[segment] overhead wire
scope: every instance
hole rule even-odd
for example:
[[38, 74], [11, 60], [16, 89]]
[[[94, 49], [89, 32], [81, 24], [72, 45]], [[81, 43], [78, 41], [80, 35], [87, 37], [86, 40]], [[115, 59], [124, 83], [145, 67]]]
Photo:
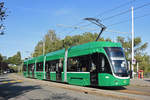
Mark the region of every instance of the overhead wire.
[[[119, 13], [112, 16], [107, 17], [102, 19], [102, 21], [114, 18], [115, 17], [125, 14], [131, 11], [131, 9], [130, 9], [123, 11]], [[135, 8], [134, 7], [134, 11], [144, 7], [147, 6], [149, 6], [150, 4], [150, 3], [146, 3], [142, 5]], [[120, 21], [116, 23], [108, 25], [109, 27], [115, 25], [123, 23], [128, 21], [131, 19], [127, 19], [127, 20]], [[74, 27], [74, 29], [72, 29], [69, 33], [67, 32], [68, 34], [72, 34], [70, 33], [74, 32], [74, 30], [79, 29]], [[80, 27], [85, 27], [93, 24], [90, 23], [82, 26]], [[83, 21], [81, 22], [74, 25], [78, 25], [84, 23]], [[125, 3], [124, 5], [129, 4], [129, 2]], [[114, 9], [114, 11], [116, 7], [110, 10], [110, 11]], [[122, 5], [120, 5], [120, 9], [121, 7]], [[138, 17], [140, 17], [140, 18], [144, 15]], [[135, 17], [135, 19], [139, 19], [137, 18]], [[135, 0], [132, 1], [132, 2], [135, 1]], [[119, 7], [119, 6], [118, 5], [118, 7]], [[109, 10], [108, 9], [108, 11], [109, 11]], [[149, 14], [148, 13], [148, 15], [149, 15]], [[98, 16], [98, 15], [97, 14], [97, 16]], [[131, 3], [131, 2], [130, 2], [130, 3]]]
[[109, 13], [119, 9], [120, 8], [121, 8], [134, 2], [138, 0], [133, 0], [128, 2], [127, 2], [113, 8], [105, 11], [95, 16], [96, 17], [100, 17], [98, 16], [103, 15], [107, 13], [108, 11]]
[[[132, 19], [131, 18], [129, 19], [117, 22], [113, 24], [107, 25], [109, 27], [120, 24], [128, 22]], [[135, 16], [134, 19], [136, 20], [140, 18], [147, 17], [145, 16], [150, 16], [150, 13], [145, 13], [147, 14], [144, 14], [140, 16]], [[113, 32], [126, 33], [130, 33], [128, 32], [122, 32], [111, 30], [105, 30], [108, 32]], [[99, 30], [99, 28], [89, 28], [89, 31], [90, 30], [93, 31]], [[85, 28], [87, 31], [88, 28], [87, 28], [83, 27], [79, 27], [79, 29], [84, 29]]]
[[[114, 18], [114, 17], [122, 15], [131, 11], [131, 9], [127, 9], [129, 10], [124, 11], [109, 17], [105, 18], [102, 19], [102, 21]], [[131, 18], [126, 20], [125, 20], [117, 22], [118, 23], [114, 23], [106, 26], [110, 27], [118, 24], [119, 24], [127, 22], [131, 20]], [[135, 11], [142, 8], [150, 5], [150, 3], [146, 3], [144, 4], [134, 8], [134, 12]], [[145, 14], [140, 16], [138, 16], [134, 18], [135, 20], [140, 18], [145, 17], [150, 15], [150, 13]], [[91, 23], [83, 26], [81, 27], [85, 27], [91, 25]], [[73, 30], [69, 32], [71, 33], [75, 30], [73, 29]]]
[[[117, 17], [126, 13], [130, 12], [131, 10], [132, 9], [128, 9], [128, 10], [121, 12], [112, 16], [102, 19], [103, 21], [106, 20], [111, 19], [115, 17]], [[134, 11], [144, 7], [147, 6], [149, 6], [150, 4], [150, 3], [145, 3], [147, 4], [144, 4], [135, 8], [134, 7]]]
[[[131, 9], [129, 9], [124, 11], [123, 11], [119, 13], [112, 16], [107, 17], [102, 19], [102, 21], [114, 18], [115, 17], [117, 17], [127, 13], [131, 11]], [[146, 3], [142, 5], [135, 8], [134, 7], [134, 11], [135, 11], [146, 6], [149, 6], [150, 4], [150, 3]], [[92, 23], [88, 24], [81, 27], [85, 27], [93, 24], [90, 24]]]
[[[128, 2], [127, 2], [113, 8], [102, 12], [99, 14], [98, 14], [95, 16], [93, 17], [99, 17], [100, 15], [104, 15], [104, 14], [112, 12], [118, 9], [123, 7], [136, 1], [138, 0], [133, 0]], [[84, 21], [82, 21], [78, 23], [73, 25], [73, 26], [78, 25], [86, 22]]]
[[[101, 13], [93, 17], [97, 17], [104, 14], [109, 13], [116, 10], [117, 9], [121, 8], [134, 2], [138, 0], [133, 0], [128, 2], [127, 2], [113, 8], [108, 10], [104, 11]], [[73, 26], [81, 25], [82, 24], [86, 22], [84, 21], [82, 21], [76, 24], [72, 25]], [[85, 25], [84, 26], [84, 27], [88, 26], [92, 23]], [[75, 29], [74, 29], [69, 32], [69, 35], [71, 31], [71, 34]]]
[[[120, 24], [127, 22], [128, 22], [132, 19], [131, 18], [126, 20], [120, 21], [106, 26], [108, 26], [109, 27]], [[150, 15], [150, 13], [146, 13], [148, 14], [144, 14], [140, 16], [134, 17], [135, 20], [140, 18], [145, 17]]]
[[[128, 22], [132, 19], [131, 18], [126, 20], [121, 21], [111, 24], [107, 25], [108, 27], [120, 24], [127, 22]], [[135, 20], [145, 17], [150, 16], [150, 13], [145, 13], [147, 14], [144, 14], [140, 16], [135, 16], [134, 19]], [[95, 28], [97, 29], [93, 28], [89, 29], [94, 31], [99, 29], [100, 28]], [[108, 31], [112, 31], [112, 32], [114, 31], [110, 30]], [[83, 27], [82, 28], [83, 30]], [[87, 29], [87, 28], [86, 27], [86, 29]], [[107, 31], [107, 30], [106, 29], [106, 31]], [[117, 32], [117, 31], [116, 30], [116, 32]], [[124, 33], [125, 33], [125, 32], [124, 31]]]

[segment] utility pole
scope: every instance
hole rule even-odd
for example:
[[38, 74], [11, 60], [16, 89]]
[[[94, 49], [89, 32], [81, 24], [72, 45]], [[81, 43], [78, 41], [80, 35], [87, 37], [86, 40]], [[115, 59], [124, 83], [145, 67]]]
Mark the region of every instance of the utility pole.
[[68, 53], [68, 49], [66, 47], [65, 52], [65, 59], [64, 72], [64, 82], [67, 82], [67, 61]]
[[129, 70], [131, 70], [130, 61], [128, 61]]
[[43, 56], [45, 53], [45, 39], [43, 39]]
[[138, 61], [137, 64], [137, 77], [138, 77], [139, 65]]
[[134, 80], [134, 65], [135, 61], [134, 56], [134, 11], [132, 10], [134, 10], [133, 6], [131, 7], [132, 11], [132, 66], [131, 64], [132, 70], [131, 68], [132, 72], [132, 77]]

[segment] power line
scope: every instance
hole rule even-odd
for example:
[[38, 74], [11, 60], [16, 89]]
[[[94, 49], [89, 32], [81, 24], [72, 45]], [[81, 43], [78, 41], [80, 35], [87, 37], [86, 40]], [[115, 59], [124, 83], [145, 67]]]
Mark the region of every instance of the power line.
[[[132, 19], [131, 18], [126, 20], [120, 21], [106, 26], [109, 27], [120, 24], [127, 22], [128, 22]], [[140, 16], [138, 16], [134, 18], [135, 20], [141, 18], [145, 17], [150, 15], [150, 13], [146, 13], [148, 14], [144, 14]]]
[[[117, 17], [127, 13], [131, 11], [131, 9], [127, 9], [129, 10], [123, 11], [121, 12], [112, 16], [107, 17], [102, 19], [102, 21], [114, 18], [115, 17]], [[142, 5], [135, 8], [134, 11], [144, 7], [147, 6], [149, 6], [150, 4], [150, 3], [146, 3]], [[89, 24], [84, 25], [81, 27], [85, 27], [93, 24], [91, 24], [91, 23]]]
[[[129, 8], [128, 10], [124, 11], [112, 16], [108, 17], [102, 20], [104, 20], [108, 19], [106, 20], [111, 19], [114, 17], [122, 15], [131, 11]], [[128, 19], [128, 20], [119, 21], [119, 22], [112, 24], [108, 25], [109, 27], [115, 25], [119, 24], [130, 21], [132, 19]], [[150, 4], [150, 3], [146, 3], [142, 5], [135, 8], [135, 10], [137, 10], [146, 6], [149, 6]], [[134, 18], [137, 19], [150, 15], [150, 14], [144, 14], [144, 15], [136, 17]], [[78, 28], [73, 27], [75, 28], [68, 33], [70, 34], [71, 33], [76, 29]], [[83, 26], [82, 27], [82, 28], [87, 26], [91, 25], [91, 23]], [[85, 22], [81, 22], [78, 24], [83, 23]], [[76, 23], [75, 25], [77, 25]]]
[[108, 25], [106, 26], [108, 27], [113, 26], [119, 24], [126, 22], [130, 21], [129, 20], [129, 19], [121, 21]]
[[[95, 31], [99, 30], [99, 28], [93, 28], [81, 27], [77, 27], [73, 26], [75, 27], [71, 26], [63, 25], [62, 24], [57, 26], [62, 27], [71, 28], [69, 27], [75, 28], [80, 30], [84, 30]], [[106, 32], [110, 32], [119, 33], [129, 34], [129, 32], [122, 32], [114, 30], [110, 30], [106, 29]]]
[[[138, 0], [134, 0], [127, 2], [118, 6], [111, 9], [105, 11], [93, 17], [97, 17], [103, 14], [103, 15], [107, 13], [111, 12], [115, 10], [119, 10], [118, 9], [123, 7], [127, 5], [136, 1]], [[122, 12], [116, 15], [116, 16], [130, 11], [131, 10], [127, 10], [127, 11]], [[83, 26], [86, 26], [91, 25], [89, 24], [85, 25]], [[110, 17], [112, 17], [111, 15]], [[114, 16], [114, 15], [113, 14], [113, 16]], [[103, 19], [102, 18], [102, 20], [103, 20]], [[83, 23], [83, 22], [82, 21], [82, 23]]]
[[[104, 11], [101, 13], [93, 17], [99, 17], [100, 15], [104, 15], [105, 14], [113, 11], [118, 10], [118, 9], [123, 7], [136, 1], [138, 0], [133, 0], [128, 2], [127, 2], [113, 8], [108, 10]], [[85, 22], [81, 22], [77, 24], [83, 23]]]
[[97, 17], [103, 14], [103, 15], [107, 13], [105, 12], [109, 13], [107, 12], [112, 12], [116, 10], [118, 10], [118, 9], [123, 7], [136, 1], [138, 0], [133, 0], [131, 1], [130, 1], [120, 5], [113, 8], [105, 11], [95, 16], [96, 17]]
[[111, 19], [117, 16], [117, 17], [127, 13], [131, 11], [129, 8], [128, 10], [121, 12], [112, 16], [106, 17], [108, 18], [104, 18], [102, 19], [103, 21], [106, 20]]
[[[105, 14], [111, 12], [115, 10], [123, 7], [127, 5], [136, 1], [138, 0], [134, 0], [130, 1], [120, 5], [108, 10], [104, 11], [101, 13], [93, 17], [97, 17], [103, 14]], [[78, 23], [71, 26], [75, 26], [85, 23], [85, 21], [82, 21]], [[84, 26], [84, 27], [90, 25], [92, 23], [85, 25]], [[70, 32], [74, 32], [72, 31], [74, 30], [70, 31]]]
[[[75, 29], [85, 30], [89, 30], [94, 31], [99, 30], [99, 28], [90, 28], [82, 27], [70, 26], [60, 25], [63, 27], [71, 27]], [[107, 25], [109, 27], [120, 24], [127, 22], [128, 22], [132, 19], [131, 18], [129, 19], [120, 21], [113, 24]], [[150, 13], [147, 13], [140, 16], [136, 16], [134, 19], [136, 20], [147, 16], [150, 16]], [[107, 30], [105, 31], [110, 32], [123, 33], [130, 33], [128, 32], [123, 32], [111, 30]], [[74, 30], [70, 31], [70, 34], [72, 31]]]
[[[131, 18], [126, 20], [123, 20], [112, 24], [113, 24], [107, 25], [107, 27], [110, 27], [116, 25], [128, 22], [131, 20]], [[76, 28], [76, 29], [85, 30], [86, 29], [86, 30], [88, 29], [89, 30], [89, 28], [85, 28], [85, 27], [73, 27], [73, 26], [69, 26], [69, 27], [73, 27], [74, 28], [73, 30], [70, 31], [69, 34], [74, 31], [74, 29]], [[143, 18], [143, 17], [150, 16], [150, 13], [147, 13], [140, 16], [138, 16], [134, 18], [136, 21], [137, 19]], [[90, 30], [94, 31], [99, 30], [99, 28], [90, 28]], [[118, 33], [118, 32], [121, 33], [121, 32], [118, 31], [113, 31], [113, 30], [106, 30], [107, 32], [117, 32]], [[128, 33], [128, 32], [122, 32], [122, 33]], [[68, 27], [68, 26], [67, 26]]]
[[[121, 15], [125, 14], [131, 11], [131, 9], [127, 9], [129, 10], [123, 11], [121, 12], [112, 16], [107, 17], [102, 19], [103, 21], [106, 20], [111, 19], [115, 17], [117, 17]], [[135, 8], [134, 7], [134, 11], [144, 7], [147, 6], [149, 6], [150, 4], [150, 3], [146, 3], [142, 5]]]

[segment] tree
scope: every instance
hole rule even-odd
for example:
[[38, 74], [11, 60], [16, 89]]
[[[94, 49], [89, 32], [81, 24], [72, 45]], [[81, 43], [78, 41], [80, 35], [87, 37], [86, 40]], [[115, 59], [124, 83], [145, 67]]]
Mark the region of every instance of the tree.
[[[144, 72], [146, 72], [150, 71], [150, 56], [145, 52], [143, 51], [147, 48], [148, 44], [146, 41], [146, 43], [142, 43], [142, 39], [140, 37], [136, 37], [134, 40], [134, 51], [135, 55], [134, 56], [136, 60], [139, 64], [140, 69], [144, 70]], [[125, 39], [124, 37], [117, 37], [117, 41], [121, 43], [124, 49], [126, 57], [127, 57], [127, 59], [131, 61], [131, 50], [132, 52], [131, 44], [132, 42], [130, 38]]]
[[6, 18], [7, 17], [6, 12], [7, 9], [4, 7], [4, 2], [0, 2], [0, 35], [3, 35], [4, 33], [4, 26], [3, 22]]
[[45, 35], [43, 40], [39, 41], [35, 48], [33, 55], [35, 57], [36, 57], [43, 54], [43, 47], [45, 43], [45, 53], [51, 52], [59, 49], [62, 47], [62, 44], [60, 40], [57, 36], [54, 30], [49, 30], [47, 34]]
[[2, 58], [4, 57], [0, 54], [0, 74], [4, 72], [3, 71], [7, 70], [8, 68], [8, 64], [4, 61], [6, 60]]
[[[135, 59], [137, 59], [137, 61], [139, 64], [139, 68], [140, 70], [144, 70], [145, 73], [150, 72], [150, 56], [149, 55], [145, 53], [146, 54], [140, 55], [142, 54], [136, 54]], [[135, 69], [136, 69], [136, 68], [135, 67]]]
[[3, 60], [3, 58], [1, 54], [0, 55], [0, 62], [4, 61]]
[[[121, 43], [124, 49], [127, 59], [131, 60], [131, 53], [132, 49], [131, 46], [132, 40], [129, 38], [127, 38], [127, 40], [123, 37], [118, 36], [117, 39], [117, 41]], [[147, 48], [148, 44], [146, 41], [146, 43], [142, 43], [142, 41], [140, 37], [136, 37], [134, 40], [134, 50], [135, 56], [138, 54], [142, 55], [146, 52], [143, 51]]]
[[[66, 36], [64, 39], [60, 40], [57, 36], [54, 30], [49, 30], [47, 34], [45, 36], [43, 40], [39, 41], [35, 48], [33, 55], [35, 57], [40, 56], [38, 55], [42, 55], [43, 49], [43, 45], [45, 41], [45, 53], [47, 53], [61, 49], [66, 48], [66, 49], [72, 46], [81, 44], [86, 43], [91, 41], [95, 41], [98, 35], [97, 33], [91, 34], [93, 33], [87, 32], [86, 32], [81, 35], [70, 36]], [[101, 38], [97, 41], [105, 41], [104, 38]], [[106, 41], [110, 41], [109, 37], [107, 40], [106, 38]]]
[[21, 57], [21, 53], [18, 51], [14, 56], [10, 57], [9, 57], [7, 62], [11, 64], [20, 65], [22, 62]]
[[[59, 45], [57, 45], [60, 40], [57, 36], [54, 30], [49, 30], [47, 34], [46, 34], [44, 38], [45, 42], [45, 53], [51, 52], [59, 49]], [[44, 41], [43, 40], [43, 42], [44, 42]]]
[[39, 41], [35, 48], [33, 55], [33, 57], [38, 57], [36, 56], [42, 55], [43, 49], [43, 41]]

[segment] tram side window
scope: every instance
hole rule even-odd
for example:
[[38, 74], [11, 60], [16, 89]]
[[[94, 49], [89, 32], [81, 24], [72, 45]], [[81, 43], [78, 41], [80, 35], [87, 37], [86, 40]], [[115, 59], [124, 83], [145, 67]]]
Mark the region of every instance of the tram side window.
[[68, 64], [67, 63], [68, 67], [67, 65], [67, 71], [76, 72], [77, 70], [78, 62], [76, 58], [69, 58], [67, 62]]
[[50, 71], [49, 68], [51, 66], [51, 62], [50, 61], [46, 61], [45, 66], [45, 70], [46, 72]]
[[100, 54], [99, 58], [100, 56], [100, 72], [107, 73], [111, 73], [111, 70], [110, 65], [108, 60], [104, 54]]
[[92, 54], [91, 54], [89, 58], [91, 58], [87, 61], [87, 65], [89, 63], [90, 68], [90, 72], [96, 71], [102, 73], [111, 73], [110, 65], [105, 55], [100, 53], [94, 53]]
[[77, 59], [79, 59], [79, 63], [77, 69], [78, 72], [89, 72], [90, 66], [91, 66], [90, 55], [83, 55], [85, 56], [81, 56]]
[[106, 73], [110, 73], [111, 74], [112, 73], [109, 62], [108, 61], [105, 56], [105, 63], [106, 61], [105, 68], [106, 68], [105, 71]]
[[64, 59], [59, 59], [59, 63], [58, 67], [59, 65], [59, 70], [63, 71], [63, 67]]
[[28, 67], [29, 71], [33, 71], [34, 69], [34, 64], [30, 64], [28, 65], [29, 69]]
[[23, 65], [23, 71], [26, 71], [27, 67], [26, 65]]
[[49, 62], [52, 64], [50, 64], [51, 70], [52, 72], [56, 71], [56, 67], [57, 61], [53, 61]]
[[59, 64], [59, 60], [55, 60], [51, 61], [47, 61], [46, 64], [46, 68], [45, 69], [48, 70], [47, 68], [50, 67], [50, 71], [54, 72], [55, 70], [56, 72], [56, 66], [60, 65]]
[[39, 62], [41, 63], [37, 63], [36, 66], [36, 68], [37, 66], [36, 71], [43, 71], [43, 62]]
[[111, 73], [111, 70], [110, 65], [108, 61], [108, 60], [104, 54], [97, 53], [93, 53], [95, 54], [92, 54], [92, 59], [94, 63], [97, 67], [100, 73]]
[[34, 71], [34, 64], [32, 64], [31, 67], [31, 71]]
[[28, 64], [28, 71], [31, 71], [31, 64]]
[[56, 61], [52, 61], [51, 64], [51, 71], [53, 71], [53, 72], [57, 70], [59, 69], [57, 69], [59, 64], [59, 60], [54, 60]]
[[89, 70], [90, 65], [90, 61], [88, 60], [90, 60], [89, 55], [85, 55], [83, 56], [73, 57], [68, 59], [68, 64], [67, 68], [68, 66], [67, 71], [76, 72], [88, 72]]
[[52, 62], [51, 65], [51, 71], [56, 71], [56, 62]]
[[95, 71], [103, 73], [111, 73], [111, 70], [110, 65], [105, 55], [100, 53], [93, 53], [93, 54], [81, 56], [76, 57], [68, 58], [67, 71], [74, 72], [90, 72], [88, 71], [92, 72]]

